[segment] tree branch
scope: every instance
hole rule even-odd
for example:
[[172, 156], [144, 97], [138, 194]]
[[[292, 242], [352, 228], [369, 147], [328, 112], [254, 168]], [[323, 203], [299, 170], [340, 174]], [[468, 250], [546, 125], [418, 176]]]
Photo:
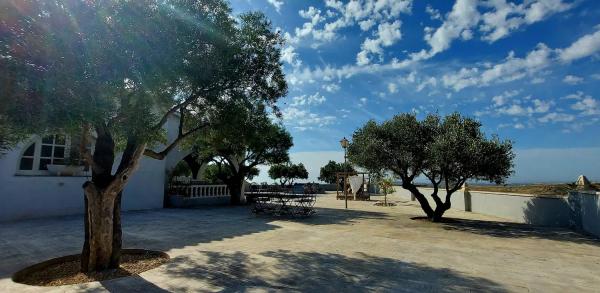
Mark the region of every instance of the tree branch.
[[106, 189], [106, 191], [108, 194], [116, 196], [123, 188], [130, 178], [130, 175], [137, 169], [140, 160], [143, 154], [146, 147], [146, 143], [141, 143], [136, 145], [132, 144], [133, 145], [126, 147], [131, 151], [130, 155], [123, 157], [120, 165], [119, 170], [115, 175], [113, 180]]
[[176, 139], [170, 144], [163, 149], [163, 150], [158, 152], [148, 149], [145, 150], [143, 154], [146, 156], [159, 160], [163, 160], [170, 151], [174, 148], [184, 139], [195, 132], [211, 124], [207, 123], [204, 123], [199, 126], [196, 127], [185, 133], [180, 133]]

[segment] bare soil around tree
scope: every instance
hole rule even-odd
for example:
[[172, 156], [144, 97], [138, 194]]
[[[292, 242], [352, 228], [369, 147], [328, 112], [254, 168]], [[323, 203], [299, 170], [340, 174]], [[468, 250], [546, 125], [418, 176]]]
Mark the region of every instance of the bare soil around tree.
[[162, 252], [137, 249], [126, 249], [122, 251], [122, 261], [119, 269], [108, 270], [100, 272], [85, 274], [80, 271], [81, 264], [80, 259], [80, 255], [70, 255], [49, 260], [26, 268], [18, 272], [13, 275], [13, 281], [24, 284], [38, 286], [59, 286], [86, 283], [96, 281], [101, 281], [137, 275], [141, 273], [157, 267], [165, 263], [169, 260], [169, 256]]

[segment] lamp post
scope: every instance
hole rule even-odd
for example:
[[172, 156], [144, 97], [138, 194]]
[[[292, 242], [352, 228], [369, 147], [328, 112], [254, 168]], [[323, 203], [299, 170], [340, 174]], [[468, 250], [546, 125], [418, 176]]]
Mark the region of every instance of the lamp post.
[[341, 147], [344, 149], [344, 167], [343, 186], [342, 184], [344, 191], [345, 206], [346, 210], [348, 208], [347, 191], [346, 185], [347, 171], [346, 167], [347, 163], [347, 150], [349, 143], [349, 141], [344, 137], [340, 142]]

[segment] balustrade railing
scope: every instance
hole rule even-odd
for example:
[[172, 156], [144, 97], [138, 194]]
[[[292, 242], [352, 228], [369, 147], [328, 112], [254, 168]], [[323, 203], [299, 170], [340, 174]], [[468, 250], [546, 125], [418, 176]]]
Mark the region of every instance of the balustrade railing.
[[230, 192], [226, 185], [208, 185], [186, 184], [172, 184], [169, 189], [169, 193], [172, 195], [180, 195], [185, 197], [194, 198], [222, 197], [230, 197]]

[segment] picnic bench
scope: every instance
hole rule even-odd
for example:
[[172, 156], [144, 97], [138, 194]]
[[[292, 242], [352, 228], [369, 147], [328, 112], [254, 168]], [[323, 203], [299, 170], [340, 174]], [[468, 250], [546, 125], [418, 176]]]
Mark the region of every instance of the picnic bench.
[[303, 186], [297, 187], [296, 186], [292, 188], [286, 188], [272, 187], [255, 189], [247, 193], [253, 198], [253, 203], [252, 212], [258, 214], [270, 214], [280, 216], [284, 215], [295, 216], [309, 216], [315, 213], [314, 209], [314, 205], [316, 201], [316, 193], [309, 188], [308, 189]]

